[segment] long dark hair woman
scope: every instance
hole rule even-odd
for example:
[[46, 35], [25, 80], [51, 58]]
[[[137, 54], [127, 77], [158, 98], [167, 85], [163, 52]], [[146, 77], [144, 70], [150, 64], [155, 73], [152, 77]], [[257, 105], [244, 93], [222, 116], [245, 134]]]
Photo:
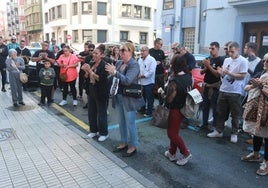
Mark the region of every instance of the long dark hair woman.
[[107, 101], [109, 96], [108, 93], [108, 78], [107, 80], [108, 73], [105, 69], [105, 65], [106, 63], [103, 59], [105, 48], [105, 46], [101, 44], [93, 51], [93, 58], [90, 64], [84, 64], [81, 69], [85, 71], [85, 76], [89, 78], [90, 82], [88, 86], [88, 115], [90, 127], [90, 132], [87, 137], [93, 138], [99, 134], [98, 141], [105, 141], [109, 137], [108, 133], [107, 114]]
[[[169, 149], [165, 152], [165, 156], [171, 161], [177, 160], [178, 165], [185, 165], [192, 156], [185, 144], [182, 138], [179, 134], [180, 129], [180, 125], [183, 118], [183, 116], [180, 111], [180, 110], [185, 104], [187, 94], [187, 90], [191, 88], [193, 84], [192, 77], [189, 73], [189, 71], [187, 67], [187, 63], [185, 58], [175, 55], [172, 60], [171, 63], [172, 77], [170, 78], [169, 83], [167, 87], [166, 102], [167, 107], [171, 110], [169, 112], [168, 123], [167, 134], [170, 140], [170, 144]], [[178, 148], [181, 156], [177, 159], [176, 154]]]

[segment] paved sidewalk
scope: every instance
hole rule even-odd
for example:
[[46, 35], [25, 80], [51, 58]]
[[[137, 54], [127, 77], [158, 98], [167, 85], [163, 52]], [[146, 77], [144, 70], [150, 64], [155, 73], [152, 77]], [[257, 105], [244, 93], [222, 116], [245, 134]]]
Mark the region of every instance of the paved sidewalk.
[[13, 108], [9, 89], [6, 93], [0, 92], [0, 187], [16, 187], [20, 188], [25, 187], [91, 187], [136, 187], [157, 187], [114, 155], [105, 149], [100, 144], [95, 141], [86, 139], [86, 135], [74, 128], [67, 122], [59, 118], [45, 109], [37, 106], [37, 101], [34, 100], [28, 92], [24, 93], [24, 101], [27, 105]]

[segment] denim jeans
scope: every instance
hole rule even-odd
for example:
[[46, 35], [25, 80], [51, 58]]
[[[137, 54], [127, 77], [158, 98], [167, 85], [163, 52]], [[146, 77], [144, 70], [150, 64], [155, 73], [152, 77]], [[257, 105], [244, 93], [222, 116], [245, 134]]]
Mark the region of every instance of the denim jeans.
[[239, 121], [241, 106], [241, 95], [239, 94], [230, 93], [220, 92], [219, 95], [217, 105], [217, 111], [216, 130], [219, 132], [223, 132], [224, 130], [224, 124], [229, 113], [230, 111], [231, 115], [232, 121], [231, 120], [232, 126], [232, 134], [237, 134], [238, 132], [239, 125]]
[[143, 87], [143, 94], [144, 100], [147, 106], [147, 110], [146, 113], [147, 115], [151, 115], [152, 113], [153, 106], [154, 100], [153, 92], [154, 86], [154, 84], [149, 84], [144, 86]]
[[135, 121], [136, 115], [136, 111], [127, 111], [122, 101], [122, 95], [118, 94], [116, 96], [116, 100], [115, 107], [118, 115], [119, 123], [120, 134], [121, 138], [121, 142], [127, 144], [128, 142], [128, 132], [130, 137], [130, 142], [131, 146], [136, 147], [138, 144], [138, 136], [137, 129]]
[[210, 110], [210, 107], [212, 107], [213, 117], [213, 122], [212, 126], [215, 127], [216, 125], [217, 111], [216, 113], [217, 101], [219, 94], [219, 90], [215, 88], [211, 88], [213, 91], [211, 96], [209, 99], [208, 93], [210, 88], [206, 87], [205, 86], [203, 93], [203, 104], [202, 102], [203, 110], [203, 125], [207, 125], [208, 123], [209, 114]]
[[53, 85], [49, 86], [41, 85], [41, 104], [45, 104], [45, 100], [47, 97], [47, 102], [48, 104], [52, 102], [52, 98], [51, 97]]

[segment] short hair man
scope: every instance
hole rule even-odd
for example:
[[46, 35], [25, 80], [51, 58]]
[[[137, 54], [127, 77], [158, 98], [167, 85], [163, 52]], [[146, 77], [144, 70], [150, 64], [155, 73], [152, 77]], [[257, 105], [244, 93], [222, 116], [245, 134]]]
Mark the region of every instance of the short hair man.
[[[161, 87], [164, 88], [164, 71], [163, 64], [166, 57], [164, 51], [160, 48], [162, 48], [163, 43], [162, 39], [158, 38], [157, 37], [154, 41], [154, 47], [150, 49], [149, 50], [149, 54], [153, 57], [154, 57], [157, 63], [155, 75], [155, 85], [156, 83], [159, 89]], [[162, 105], [164, 101], [163, 100], [160, 96], [159, 98], [159, 104]]]
[[245, 78], [248, 68], [248, 61], [243, 57], [239, 54], [239, 44], [236, 42], [231, 42], [228, 47], [228, 51], [230, 57], [225, 59], [222, 67], [218, 67], [218, 71], [222, 78], [222, 83], [220, 87], [220, 91], [217, 104], [217, 112], [216, 129], [212, 132], [207, 135], [209, 137], [222, 137], [224, 129], [224, 123], [229, 112], [231, 112], [232, 122], [232, 128], [231, 137], [230, 141], [233, 143], [237, 143], [238, 139], [237, 137], [239, 124], [239, 120], [241, 107], [241, 102], [242, 86], [244, 83], [243, 79]]
[[0, 69], [2, 80], [2, 92], [6, 92], [5, 86], [6, 82], [7, 75], [6, 68], [6, 62], [5, 64], [8, 54], [8, 47], [4, 44], [3, 39], [3, 38], [4, 37], [0, 36]]
[[145, 106], [143, 106], [139, 111], [140, 113], [144, 113], [144, 116], [151, 116], [152, 114], [153, 105], [154, 99], [153, 92], [155, 80], [155, 76], [156, 66], [157, 64], [155, 59], [149, 54], [149, 50], [148, 46], [142, 46], [141, 49], [141, 59], [140, 57], [138, 61], [140, 68], [140, 73], [139, 78], [143, 87], [143, 95], [146, 105], [147, 103], [147, 107]]
[[217, 101], [219, 93], [219, 89], [221, 82], [221, 76], [217, 70], [218, 68], [222, 67], [224, 59], [223, 57], [219, 56], [219, 50], [220, 46], [218, 42], [215, 41], [210, 43], [209, 52], [210, 52], [210, 56], [209, 58], [202, 61], [203, 65], [202, 67], [201, 74], [205, 74], [204, 78], [203, 91], [203, 126], [208, 127], [208, 122], [210, 107], [212, 107], [213, 113], [213, 119], [212, 128], [215, 128], [216, 124], [216, 119], [217, 115], [216, 111]]

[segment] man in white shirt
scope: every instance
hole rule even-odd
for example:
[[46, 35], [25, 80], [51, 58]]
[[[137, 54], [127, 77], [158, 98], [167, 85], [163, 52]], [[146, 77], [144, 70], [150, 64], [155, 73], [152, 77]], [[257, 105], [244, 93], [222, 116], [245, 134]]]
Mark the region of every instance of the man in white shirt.
[[231, 113], [232, 121], [232, 128], [231, 137], [230, 141], [233, 143], [237, 143], [238, 138], [237, 137], [239, 124], [239, 120], [241, 107], [241, 100], [240, 100], [242, 92], [242, 86], [244, 83], [244, 79], [247, 73], [248, 69], [248, 61], [243, 57], [239, 54], [239, 44], [236, 42], [231, 42], [228, 47], [229, 57], [225, 59], [222, 67], [218, 67], [218, 71], [222, 77], [222, 83], [220, 87], [220, 91], [217, 103], [217, 112], [216, 129], [212, 132], [207, 135], [209, 137], [222, 137], [224, 129], [224, 123], [229, 112]]
[[144, 114], [145, 117], [153, 115], [152, 114], [152, 112], [154, 100], [153, 92], [155, 80], [155, 74], [157, 62], [156, 61], [149, 53], [149, 50], [148, 46], [142, 46], [141, 49], [141, 57], [138, 61], [140, 68], [140, 73], [139, 78], [143, 87], [143, 95], [145, 102], [146, 106], [143, 106], [139, 111], [139, 112]]

